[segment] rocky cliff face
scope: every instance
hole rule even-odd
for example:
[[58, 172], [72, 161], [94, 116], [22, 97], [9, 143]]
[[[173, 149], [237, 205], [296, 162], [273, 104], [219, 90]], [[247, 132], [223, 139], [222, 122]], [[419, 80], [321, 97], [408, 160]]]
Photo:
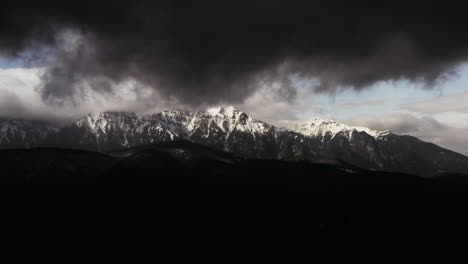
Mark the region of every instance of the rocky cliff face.
[[427, 176], [443, 171], [450, 172], [468, 173], [468, 157], [419, 140], [413, 137], [395, 135], [388, 131], [377, 131], [362, 127], [353, 127], [330, 120], [314, 119], [306, 122], [294, 129], [279, 128], [255, 119], [233, 107], [220, 107], [194, 113], [182, 111], [165, 111], [156, 114], [140, 116], [133, 113], [116, 112], [94, 113], [60, 129], [52, 129], [44, 123], [13, 120], [4, 121], [0, 127], [0, 148], [21, 148], [39, 146], [46, 146], [107, 152], [129, 147], [153, 143], [183, 139], [199, 143], [221, 150], [234, 153], [240, 156], [265, 159], [280, 159], [294, 161], [304, 161], [346, 163], [368, 169], [403, 172]]

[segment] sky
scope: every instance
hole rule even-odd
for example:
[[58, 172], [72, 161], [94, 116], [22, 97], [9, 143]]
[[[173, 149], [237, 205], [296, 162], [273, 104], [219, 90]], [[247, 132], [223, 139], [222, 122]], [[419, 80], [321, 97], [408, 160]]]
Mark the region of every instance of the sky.
[[276, 125], [292, 127], [299, 121], [319, 117], [380, 130], [390, 130], [398, 134], [409, 134], [468, 155], [468, 69], [468, 17], [463, 13], [467, 6], [459, 1], [378, 1], [292, 0], [208, 1], [198, 2], [156, 0], [72, 1], [65, 3], [50, 0], [38, 1], [25, 1], [6, 2], [0, 10], [0, 116], [45, 119], [57, 123], [65, 123], [91, 112], [117, 110], [148, 113], [177, 108], [197, 110], [216, 105], [233, 105], [257, 118]]

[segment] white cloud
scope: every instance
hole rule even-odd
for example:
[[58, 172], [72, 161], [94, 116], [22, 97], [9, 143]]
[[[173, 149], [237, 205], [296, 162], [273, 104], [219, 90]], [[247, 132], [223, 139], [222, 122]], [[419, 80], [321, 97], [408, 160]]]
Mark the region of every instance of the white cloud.
[[304, 118], [304, 113], [307, 111], [319, 111], [307, 99], [311, 92], [306, 89], [298, 88], [296, 98], [291, 101], [283, 97], [278, 95], [280, 92], [278, 87], [267, 86], [257, 90], [253, 95], [244, 100], [244, 102], [236, 106], [241, 110], [248, 113], [255, 118], [280, 127], [292, 127], [299, 120]]

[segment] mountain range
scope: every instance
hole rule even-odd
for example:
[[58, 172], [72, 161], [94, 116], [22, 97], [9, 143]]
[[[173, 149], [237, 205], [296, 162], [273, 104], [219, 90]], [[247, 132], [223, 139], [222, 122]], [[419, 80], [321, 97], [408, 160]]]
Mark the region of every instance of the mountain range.
[[468, 157], [440, 147], [431, 143], [424, 142], [414, 137], [394, 134], [389, 131], [378, 131], [363, 127], [350, 126], [333, 121], [316, 118], [298, 125], [295, 129], [280, 128], [255, 119], [249, 115], [233, 107], [216, 107], [194, 113], [176, 110], [147, 115], [124, 112], [112, 112], [92, 113], [64, 127], [56, 128], [44, 122], [18, 119], [0, 119], [0, 149], [43, 147], [54, 147], [102, 152], [111, 152], [131, 147], [166, 141], [188, 140], [220, 150], [233, 153], [241, 157], [275, 160], [298, 161], [308, 161], [320, 163], [347, 164], [372, 170], [399, 172], [419, 175], [427, 177], [446, 172], [468, 174]]

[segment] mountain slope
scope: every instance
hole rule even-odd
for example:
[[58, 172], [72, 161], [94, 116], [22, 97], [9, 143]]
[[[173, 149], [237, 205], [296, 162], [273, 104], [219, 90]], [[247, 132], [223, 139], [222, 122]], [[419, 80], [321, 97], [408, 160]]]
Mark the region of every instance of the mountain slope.
[[32, 121], [21, 119], [0, 119], [0, 149], [17, 148], [27, 148], [36, 147], [42, 144], [46, 138], [48, 136], [56, 131], [56, 129], [44, 122], [40, 121]]
[[96, 151], [100, 151], [104, 152], [116, 149], [150, 143], [158, 141], [173, 140], [174, 138], [172, 133], [162, 126], [160, 122], [150, 117], [139, 117], [134, 113], [112, 112], [107, 112], [103, 113], [96, 113], [90, 114], [74, 123], [63, 128], [56, 134], [49, 136], [43, 145], [48, 146]]
[[341, 160], [359, 167], [376, 170], [401, 172], [427, 176], [431, 176], [437, 173], [446, 172], [455, 172], [468, 173], [468, 158], [462, 155], [440, 147], [431, 143], [424, 142], [414, 137], [396, 135], [388, 132], [370, 131], [370, 134], [365, 131], [354, 130], [344, 130], [334, 133], [330, 131], [320, 135], [313, 135], [308, 137], [307, 143], [309, 148], [314, 149], [316, 156], [322, 159], [334, 159]]
[[[353, 127], [330, 120], [314, 119], [293, 129], [279, 128], [255, 119], [233, 107], [217, 107], [194, 113], [183, 111], [165, 111], [150, 115], [138, 115], [134, 113], [116, 112], [93, 113], [86, 116], [76, 122], [56, 131], [48, 130], [46, 126], [17, 126], [14, 122], [4, 126], [10, 128], [0, 134], [0, 138], [16, 139], [8, 141], [0, 141], [0, 148], [18, 148], [42, 145], [48, 147], [56, 147], [105, 152], [142, 145], [183, 139], [198, 143], [220, 150], [230, 152], [242, 157], [266, 159], [278, 159], [292, 161], [309, 161], [327, 163], [345, 163], [368, 169], [400, 172], [428, 176], [443, 172], [468, 173], [468, 157], [419, 140], [413, 137], [396, 135], [388, 131], [377, 131], [362, 127]], [[32, 135], [30, 139], [22, 141], [23, 135]], [[11, 131], [16, 131], [14, 137]], [[19, 127], [16, 130], [10, 127]]]

